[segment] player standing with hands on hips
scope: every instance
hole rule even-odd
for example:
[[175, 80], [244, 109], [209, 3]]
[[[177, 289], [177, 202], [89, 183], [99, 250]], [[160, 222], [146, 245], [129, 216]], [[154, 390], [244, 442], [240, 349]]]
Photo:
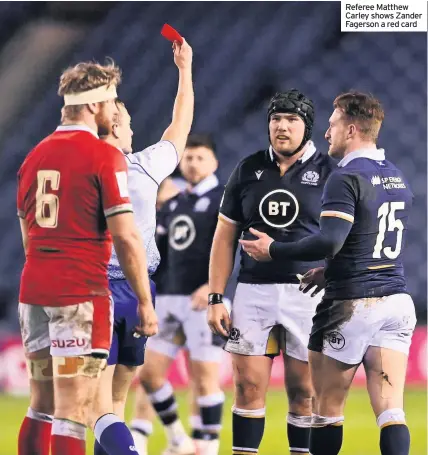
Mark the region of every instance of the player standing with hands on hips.
[[211, 254], [209, 279], [210, 299], [208, 322], [212, 330], [228, 338], [225, 349], [232, 353], [235, 388], [235, 402], [233, 408], [233, 454], [257, 454], [264, 431], [265, 415], [265, 398], [270, 378], [273, 357], [283, 351], [286, 373], [286, 386], [289, 404], [287, 423], [290, 454], [308, 454], [313, 392], [308, 364], [307, 343], [317, 300], [301, 294], [296, 274], [303, 274], [318, 264], [312, 262], [291, 260], [280, 266], [272, 263], [259, 263], [245, 253], [241, 253], [241, 265], [236, 292], [232, 307], [231, 321], [221, 298], [232, 270], [237, 239], [243, 233], [243, 239], [252, 239], [251, 229], [256, 228], [283, 242], [293, 243], [312, 233], [318, 233], [322, 193], [325, 182], [335, 165], [332, 159], [317, 151], [310, 140], [314, 121], [314, 107], [312, 101], [296, 89], [274, 95], [269, 105], [268, 112], [269, 149], [251, 155], [240, 162], [231, 175], [224, 194]]
[[358, 366], [363, 363], [367, 378], [367, 388], [380, 431], [380, 447], [382, 455], [409, 455], [410, 437], [403, 408], [403, 398], [408, 355], [416, 320], [414, 305], [406, 287], [402, 259], [403, 248], [413, 196], [405, 177], [395, 165], [385, 159], [385, 151], [376, 147], [378, 134], [384, 118], [384, 112], [380, 102], [371, 95], [357, 92], [340, 94], [334, 101], [334, 110], [325, 136], [330, 144], [329, 155], [341, 160], [338, 168], [328, 179], [324, 191], [319, 233], [305, 238], [293, 244], [282, 243], [261, 232], [255, 232], [259, 240], [242, 243], [245, 250], [259, 261], [269, 261], [279, 267], [291, 260], [313, 260], [327, 258], [325, 270], [312, 271], [307, 278], [320, 282], [320, 275], [324, 274], [326, 281], [325, 295], [316, 312], [309, 342], [311, 370], [316, 396], [310, 441], [310, 453], [314, 455], [338, 455], [342, 444], [345, 400]]

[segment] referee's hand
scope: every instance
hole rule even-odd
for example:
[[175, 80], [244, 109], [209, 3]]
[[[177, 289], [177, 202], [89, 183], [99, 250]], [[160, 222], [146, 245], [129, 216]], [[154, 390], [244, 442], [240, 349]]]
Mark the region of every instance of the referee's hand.
[[220, 335], [227, 339], [229, 336], [231, 326], [231, 322], [229, 314], [223, 302], [218, 304], [208, 306], [207, 318], [208, 324], [213, 334]]
[[148, 302], [139, 302], [138, 307], [138, 313], [141, 321], [140, 325], [134, 328], [136, 334], [141, 336], [145, 336], [149, 337], [158, 334], [158, 321], [156, 313], [153, 305], [151, 301]]

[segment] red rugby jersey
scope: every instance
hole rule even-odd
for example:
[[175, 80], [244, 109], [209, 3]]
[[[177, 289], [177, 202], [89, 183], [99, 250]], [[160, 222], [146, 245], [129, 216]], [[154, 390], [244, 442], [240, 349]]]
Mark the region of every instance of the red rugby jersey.
[[61, 306], [79, 303], [97, 295], [108, 295], [107, 265], [111, 254], [112, 240], [107, 228], [106, 217], [125, 212], [132, 212], [127, 185], [127, 167], [123, 154], [116, 148], [100, 140], [90, 128], [81, 125], [60, 126], [56, 131], [41, 142], [29, 153], [18, 173], [18, 191], [17, 198], [18, 216], [27, 220], [29, 237], [27, 257], [21, 277], [20, 302], [48, 306]]

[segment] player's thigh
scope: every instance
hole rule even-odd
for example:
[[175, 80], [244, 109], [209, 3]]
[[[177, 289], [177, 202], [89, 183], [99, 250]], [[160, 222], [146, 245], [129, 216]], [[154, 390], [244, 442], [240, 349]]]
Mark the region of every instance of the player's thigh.
[[363, 362], [366, 373], [367, 381], [367, 388], [373, 410], [376, 416], [380, 415], [384, 411], [388, 409], [397, 408], [403, 409], [403, 398], [408, 358], [408, 356], [402, 352], [396, 351], [390, 349], [371, 346], [366, 352]]
[[108, 365], [101, 373], [91, 409], [88, 420], [88, 426], [93, 429], [96, 422], [100, 417], [108, 413], [114, 413], [112, 396], [113, 382], [113, 378], [116, 366], [114, 365]]
[[115, 369], [113, 380], [112, 392], [113, 404], [114, 413], [124, 420], [124, 414], [126, 401], [130, 387], [136, 372], [137, 367], [135, 366], [124, 365], [118, 364]]
[[309, 351], [309, 361], [312, 379], [315, 392], [315, 413], [324, 417], [336, 417], [343, 416], [344, 408], [348, 392], [357, 369], [359, 365], [351, 365], [343, 363], [325, 355], [321, 352]]
[[[148, 351], [155, 352], [174, 359], [180, 350], [184, 345], [186, 341], [183, 328], [183, 302], [183, 296], [179, 296], [162, 295], [156, 297], [156, 312], [158, 319], [158, 332], [155, 336], [148, 338], [146, 346], [146, 355]], [[145, 363], [148, 361], [145, 358]]]
[[44, 312], [44, 307], [36, 305], [32, 305], [20, 303], [18, 309], [19, 319], [27, 367], [30, 384], [30, 405], [33, 410], [53, 415], [54, 407], [53, 378], [52, 365], [52, 359], [50, 355], [49, 316]]
[[145, 355], [145, 363], [138, 369], [138, 376], [141, 383], [148, 393], [152, 393], [162, 387], [166, 381], [169, 368], [171, 365], [174, 359], [168, 356], [148, 348], [147, 347]]
[[311, 298], [309, 294], [303, 294], [299, 289], [299, 285], [295, 284], [282, 284], [280, 287], [280, 295], [279, 306], [280, 310], [279, 323], [285, 330], [285, 346], [281, 346], [284, 353], [289, 357], [304, 362], [308, 362], [308, 347], [309, 335], [311, 330], [313, 317], [317, 306], [321, 300], [321, 294]]
[[242, 406], [246, 409], [259, 409], [264, 406], [266, 393], [268, 389], [272, 366], [272, 358], [265, 356], [250, 356], [238, 354], [232, 354], [232, 360], [235, 389], [235, 404], [238, 408]]
[[273, 284], [258, 284], [238, 283], [232, 305], [231, 318], [232, 326], [229, 337], [225, 346], [225, 350], [231, 353], [251, 356], [278, 355], [280, 351], [277, 338], [272, 336], [272, 331], [276, 324], [278, 324], [277, 318], [278, 314], [278, 305], [280, 294], [279, 285]]

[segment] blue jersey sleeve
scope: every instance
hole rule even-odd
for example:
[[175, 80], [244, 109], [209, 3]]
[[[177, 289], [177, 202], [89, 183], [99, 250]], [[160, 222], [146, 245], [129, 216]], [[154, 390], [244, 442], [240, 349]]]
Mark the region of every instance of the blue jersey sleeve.
[[322, 202], [321, 217], [331, 217], [340, 218], [353, 224], [358, 197], [358, 177], [351, 174], [346, 174], [339, 172], [333, 172], [328, 179], [325, 186], [322, 198]]

